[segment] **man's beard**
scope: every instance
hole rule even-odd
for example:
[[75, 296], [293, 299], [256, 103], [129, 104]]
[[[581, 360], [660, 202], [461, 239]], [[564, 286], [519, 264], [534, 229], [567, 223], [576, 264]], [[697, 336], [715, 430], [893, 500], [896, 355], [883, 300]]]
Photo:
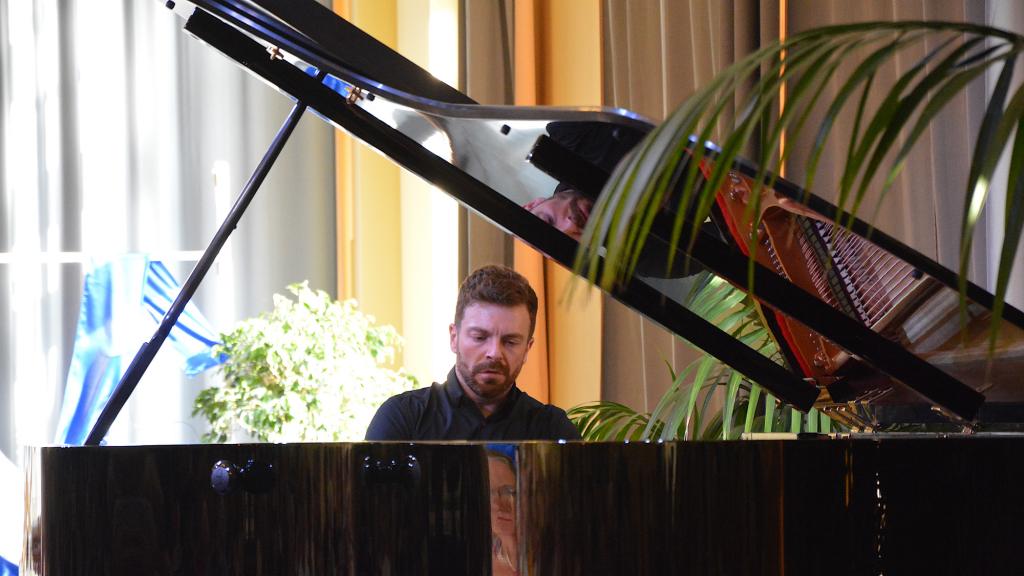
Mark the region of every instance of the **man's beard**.
[[[493, 399], [501, 396], [511, 387], [518, 372], [512, 374], [508, 366], [500, 361], [485, 361], [478, 363], [470, 368], [462, 359], [457, 359], [456, 370], [463, 383], [480, 398]], [[503, 377], [501, 388], [494, 389], [495, 384], [482, 384], [477, 378], [485, 371], [496, 371]], [[493, 378], [497, 375], [490, 375], [489, 378]]]

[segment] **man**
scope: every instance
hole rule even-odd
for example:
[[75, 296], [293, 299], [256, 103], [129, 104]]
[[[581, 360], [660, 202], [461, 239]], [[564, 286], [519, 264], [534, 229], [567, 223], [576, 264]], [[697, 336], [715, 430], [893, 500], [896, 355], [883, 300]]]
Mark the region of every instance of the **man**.
[[366, 440], [538, 440], [579, 439], [579, 433], [560, 408], [539, 402], [516, 387], [516, 379], [532, 346], [538, 303], [536, 295], [526, 279], [511, 269], [497, 266], [485, 266], [468, 276], [460, 287], [454, 321], [449, 327], [451, 350], [456, 354], [456, 362], [445, 383], [396, 395], [384, 402], [369, 425]]
[[538, 198], [526, 203], [523, 207], [550, 225], [579, 241], [587, 222], [594, 203], [592, 199], [580, 192], [570, 188], [563, 188], [556, 191], [552, 196]]
[[[579, 241], [594, 205], [594, 200], [583, 193], [569, 187], [560, 186], [551, 196], [537, 198], [523, 205], [524, 208], [553, 227]], [[767, 188], [762, 189], [760, 208], [762, 212], [776, 206], [788, 212], [821, 221], [829, 222], [825, 217], [800, 203]], [[748, 202], [749, 191], [744, 187], [740, 189], [741, 202]]]

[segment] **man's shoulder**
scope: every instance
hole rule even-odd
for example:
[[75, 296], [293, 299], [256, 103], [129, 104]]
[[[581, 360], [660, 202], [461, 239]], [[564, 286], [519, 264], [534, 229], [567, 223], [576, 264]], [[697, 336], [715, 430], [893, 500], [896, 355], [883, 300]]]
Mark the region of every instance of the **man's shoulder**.
[[435, 384], [428, 387], [408, 391], [392, 396], [383, 402], [377, 410], [368, 427], [366, 435], [366, 440], [405, 440], [414, 438], [421, 419], [428, 410], [432, 392], [439, 385]]
[[527, 412], [541, 414], [548, 417], [563, 418], [568, 419], [566, 412], [560, 407], [550, 404], [543, 403], [529, 395], [528, 393], [522, 392], [518, 401], [521, 405], [521, 409]]
[[430, 386], [407, 391], [392, 396], [385, 401], [382, 406], [396, 407], [400, 406], [405, 407], [419, 407], [421, 408], [427, 404], [432, 393], [443, 390], [439, 389], [442, 385], [435, 383]]
[[579, 433], [568, 417], [566, 412], [560, 407], [550, 404], [545, 404], [523, 392], [518, 401], [520, 405], [521, 414], [530, 421], [533, 428], [531, 435], [531, 439], [543, 439], [554, 440], [559, 439], [574, 440], [580, 438]]

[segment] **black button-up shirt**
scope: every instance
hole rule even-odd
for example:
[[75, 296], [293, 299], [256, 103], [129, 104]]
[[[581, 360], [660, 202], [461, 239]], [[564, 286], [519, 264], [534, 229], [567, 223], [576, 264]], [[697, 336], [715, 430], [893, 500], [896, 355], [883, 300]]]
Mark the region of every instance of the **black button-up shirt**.
[[380, 406], [368, 428], [365, 440], [538, 440], [580, 440], [579, 432], [559, 407], [542, 404], [513, 385], [504, 402], [493, 414], [485, 418], [473, 401], [464, 394], [453, 368], [444, 384], [434, 383], [431, 387], [414, 390], [391, 397]]

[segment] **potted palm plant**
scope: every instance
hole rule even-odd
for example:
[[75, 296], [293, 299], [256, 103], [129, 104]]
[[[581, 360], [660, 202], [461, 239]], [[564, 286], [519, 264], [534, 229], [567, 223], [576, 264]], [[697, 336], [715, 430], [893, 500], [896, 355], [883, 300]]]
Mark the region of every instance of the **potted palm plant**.
[[[905, 166], [908, 157], [927, 127], [953, 98], [990, 70], [997, 74], [976, 139], [963, 198], [959, 266], [961, 301], [965, 301], [966, 280], [972, 241], [1001, 157], [1010, 150], [1006, 184], [1005, 229], [994, 290], [990, 351], [998, 338], [997, 331], [1024, 223], [1021, 170], [1024, 165], [1024, 141], [1016, 136], [1024, 118], [1024, 88], [1013, 88], [1014, 64], [1024, 45], [1024, 36], [981, 25], [938, 22], [871, 22], [816, 28], [766, 46], [722, 72], [685, 102], [651, 133], [615, 171], [592, 212], [577, 258], [577, 271], [588, 270], [589, 280], [609, 289], [629, 277], [641, 255], [652, 218], [669, 202], [681, 216], [689, 206], [695, 221], [703, 221], [741, 151], [757, 148], [755, 186], [770, 185], [792, 153], [780, 143], [803, 134], [812, 142], [805, 160], [804, 189], [814, 193], [819, 164], [826, 146], [836, 135], [837, 118], [853, 112], [852, 130], [838, 136], [846, 141], [845, 154], [836, 182], [837, 225], [846, 225], [867, 210], [868, 191], [875, 185], [879, 204]], [[724, 386], [726, 392], [720, 419], [726, 426], [708, 430], [726, 438], [738, 405], [748, 407], [741, 429], [750, 431], [755, 414], [769, 424], [775, 421], [770, 396], [762, 394], [756, 385], [704, 358], [677, 375], [676, 383], [652, 414], [639, 414], [618, 405], [599, 404], [577, 408], [572, 414], [590, 437], [683, 438], [701, 434], [694, 426], [700, 389]], [[740, 86], [753, 86], [733, 125], [726, 130], [702, 187], [697, 174], [706, 149], [692, 144], [708, 141]], [[875, 80], [886, 65], [928, 42], [926, 55], [884, 88]], [[743, 316], [743, 308], [754, 303], [741, 298], [716, 313]], [[820, 425], [816, 417], [792, 417], [790, 429]], [[732, 332], [737, 337], [756, 333], [757, 315], [749, 315], [749, 324]], [[680, 234], [672, 236], [672, 250], [694, 240], [697, 230], [688, 238]], [[758, 218], [762, 194], [751, 194], [751, 213]], [[770, 356], [778, 353], [767, 344], [754, 346]], [[826, 97], [826, 86], [837, 87]], [[844, 67], [856, 55], [856, 65]], [[605, 266], [595, 266], [602, 256]]]

